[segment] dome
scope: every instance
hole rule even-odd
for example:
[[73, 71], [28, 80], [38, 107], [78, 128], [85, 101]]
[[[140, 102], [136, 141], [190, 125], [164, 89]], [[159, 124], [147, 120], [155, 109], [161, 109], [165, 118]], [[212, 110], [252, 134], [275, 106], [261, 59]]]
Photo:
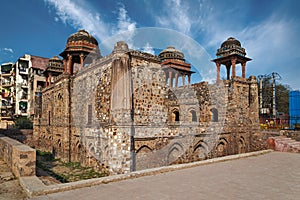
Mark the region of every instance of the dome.
[[225, 41], [223, 42], [221, 46], [217, 51], [216, 56], [219, 57], [224, 57], [232, 55], [235, 55], [246, 56], [246, 53], [244, 48], [242, 47], [240, 42], [236, 39], [232, 37], [230, 37]]
[[163, 61], [163, 60], [168, 59], [177, 59], [185, 61], [184, 60], [184, 54], [180, 51], [175, 48], [176, 47], [170, 46], [168, 47], [161, 52], [160, 53], [158, 57]]
[[98, 46], [98, 43], [96, 39], [86, 31], [84, 30], [79, 30], [78, 32], [73, 34], [68, 38], [67, 43], [77, 42], [80, 41], [90, 43]]
[[237, 46], [241, 47], [241, 43], [236, 39], [232, 37], [229, 37], [226, 41], [222, 43], [221, 48], [224, 47]]
[[46, 71], [53, 71], [62, 72], [64, 70], [63, 61], [57, 56], [53, 56], [55, 57], [50, 58], [48, 64], [46, 68]]
[[49, 65], [59, 65], [63, 64], [63, 61], [57, 56], [53, 56], [53, 57], [49, 59]]
[[97, 40], [90, 34], [86, 31], [84, 30], [80, 30], [76, 33], [75, 33], [68, 37], [65, 50], [59, 55], [66, 59], [67, 59], [67, 55], [70, 54], [74, 56], [73, 58], [77, 56], [76, 60], [73, 62], [79, 63], [80, 58], [79, 57], [80, 54], [87, 55], [89, 54], [96, 58], [101, 56], [100, 55], [100, 51], [99, 49]]

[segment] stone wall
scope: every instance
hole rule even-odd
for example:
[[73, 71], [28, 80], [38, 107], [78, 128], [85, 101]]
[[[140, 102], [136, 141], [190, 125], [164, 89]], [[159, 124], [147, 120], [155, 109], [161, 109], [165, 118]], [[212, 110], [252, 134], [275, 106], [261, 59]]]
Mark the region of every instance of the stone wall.
[[68, 75], [62, 75], [58, 81], [43, 90], [42, 105], [42, 114], [41, 118], [35, 119], [34, 124], [34, 131], [33, 138], [35, 142], [35, 147], [43, 151], [51, 152], [57, 157], [62, 158], [63, 161], [70, 161], [70, 155], [69, 151], [70, 147], [70, 128], [71, 124], [70, 111], [70, 92], [72, 88], [72, 84], [71, 80]]
[[[239, 80], [224, 81], [219, 84], [215, 84], [211, 85], [204, 82], [178, 88], [168, 88], [166, 85], [166, 95], [164, 99], [167, 110], [167, 121], [159, 127], [154, 125], [150, 126], [142, 127], [135, 126], [136, 137], [135, 142], [137, 169], [142, 169], [177, 163], [183, 163], [222, 156], [258, 150], [265, 148], [263, 144], [262, 135], [258, 131], [257, 92], [256, 82], [254, 78], [244, 79], [235, 78]], [[173, 111], [179, 112], [179, 119], [174, 121]]]
[[36, 151], [28, 146], [10, 138], [0, 135], [0, 159], [4, 160], [8, 165], [11, 169], [13, 173], [16, 177], [31, 176], [35, 175], [36, 169]]
[[111, 174], [126, 173], [133, 170], [189, 162], [233, 154], [247, 152], [261, 149], [262, 137], [258, 131], [259, 126], [258, 122], [257, 85], [255, 77], [245, 78], [236, 77], [231, 80], [222, 81], [218, 84], [209, 84], [204, 82], [178, 87], [168, 87], [165, 74], [166, 66], [161, 66], [159, 59], [155, 56], [145, 53], [128, 49], [125, 43], [120, 42], [116, 44], [115, 48], [111, 54], [95, 61], [72, 76], [64, 74], [56, 78], [54, 83], [43, 90], [41, 118], [35, 119], [34, 132], [34, 140], [37, 148], [51, 152], [66, 161], [76, 161], [96, 168], [107, 167]]

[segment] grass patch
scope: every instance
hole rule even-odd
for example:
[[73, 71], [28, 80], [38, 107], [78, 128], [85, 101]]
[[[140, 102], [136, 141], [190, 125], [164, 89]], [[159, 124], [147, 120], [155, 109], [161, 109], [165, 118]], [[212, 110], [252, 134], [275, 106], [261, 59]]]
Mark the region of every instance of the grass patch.
[[79, 162], [64, 162], [59, 159], [54, 159], [53, 155], [49, 152], [45, 152], [39, 151], [37, 149], [37, 167], [45, 171], [50, 175], [56, 179], [63, 183], [70, 182], [95, 178], [103, 177], [109, 175], [106, 173], [101, 173], [96, 171], [91, 167], [86, 167], [82, 166]]

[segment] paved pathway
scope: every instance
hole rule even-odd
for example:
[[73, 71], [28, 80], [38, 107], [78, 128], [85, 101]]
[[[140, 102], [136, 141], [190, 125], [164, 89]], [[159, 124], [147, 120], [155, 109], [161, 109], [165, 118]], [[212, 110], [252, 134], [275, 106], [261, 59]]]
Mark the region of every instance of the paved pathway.
[[300, 154], [292, 153], [273, 152], [267, 154], [207, 165], [151, 176], [117, 182], [79, 189], [71, 191], [62, 192], [34, 198], [43, 200], [54, 199], [70, 199], [74, 200], [89, 199], [120, 199], [129, 200], [133, 199], [150, 200], [167, 200], [182, 199], [186, 200], [195, 199], [254, 199], [300, 199]]

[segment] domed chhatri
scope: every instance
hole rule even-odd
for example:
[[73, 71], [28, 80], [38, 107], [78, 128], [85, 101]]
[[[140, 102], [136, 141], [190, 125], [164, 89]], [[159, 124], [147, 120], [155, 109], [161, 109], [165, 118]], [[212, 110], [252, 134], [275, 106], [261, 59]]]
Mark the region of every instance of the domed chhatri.
[[230, 37], [225, 41], [223, 42], [221, 46], [217, 51], [216, 56], [219, 57], [224, 57], [230, 55], [237, 54], [242, 56], [246, 56], [246, 54], [245, 50], [241, 45], [240, 41], [232, 37]]
[[53, 77], [55, 77], [63, 73], [64, 69], [63, 61], [57, 56], [53, 56], [55, 57], [50, 58], [47, 66], [44, 73], [46, 78], [46, 86], [49, 86], [53, 81]]
[[[60, 54], [64, 59], [65, 71], [70, 74], [72, 74], [77, 70], [75, 69], [79, 70], [84, 67], [85, 64], [89, 64], [90, 63], [95, 59], [101, 57], [100, 55], [100, 51], [99, 49], [97, 40], [90, 34], [87, 31], [83, 30], [79, 30], [78, 32], [71, 35], [67, 40], [66, 47], [64, 51]], [[76, 67], [74, 69], [74, 64], [78, 63], [80, 68]]]
[[242, 78], [246, 78], [246, 62], [251, 60], [252, 59], [246, 57], [246, 52], [245, 50], [241, 45], [240, 41], [230, 36], [227, 40], [222, 43], [220, 48], [218, 49], [216, 54], [217, 58], [213, 60], [212, 61], [216, 63], [217, 71], [217, 83], [220, 82], [220, 69], [221, 65], [225, 65], [226, 66], [227, 76], [227, 80], [231, 79], [230, 74], [231, 69], [232, 71], [232, 78], [236, 78], [236, 66], [237, 64], [241, 64], [242, 68]]
[[176, 49], [175, 48], [175, 47], [170, 46], [168, 47], [161, 52], [160, 53], [158, 57], [163, 61], [167, 59], [176, 59], [184, 61], [185, 60], [184, 58], [184, 54], [180, 51]]
[[227, 40], [222, 43], [221, 47], [226, 47], [236, 45], [236, 46], [240, 46], [241, 48], [241, 44], [240, 41], [239, 41], [236, 39], [232, 37], [229, 37]]
[[98, 45], [98, 43], [96, 39], [86, 31], [84, 30], [79, 30], [78, 32], [73, 34], [70, 36], [69, 37], [67, 41], [67, 44], [79, 41], [84, 42], [85, 42], [99, 46]]
[[50, 58], [48, 64], [46, 68], [46, 70], [49, 69], [53, 69], [51, 68], [56, 69], [63, 69], [63, 61], [57, 56], [53, 56], [55, 57]]
[[191, 79], [191, 74], [195, 72], [191, 71], [191, 67], [189, 63], [185, 62], [184, 54], [180, 51], [175, 48], [176, 47], [169, 46], [161, 52], [160, 52], [159, 56], [158, 56], [162, 63], [164, 71], [165, 71], [167, 80], [170, 87], [173, 87], [173, 81], [175, 78], [175, 87], [178, 87], [179, 83], [178, 82], [179, 77], [183, 78], [182, 79], [182, 85], [185, 86], [186, 82], [186, 75], [188, 78], [188, 85], [190, 85]]

